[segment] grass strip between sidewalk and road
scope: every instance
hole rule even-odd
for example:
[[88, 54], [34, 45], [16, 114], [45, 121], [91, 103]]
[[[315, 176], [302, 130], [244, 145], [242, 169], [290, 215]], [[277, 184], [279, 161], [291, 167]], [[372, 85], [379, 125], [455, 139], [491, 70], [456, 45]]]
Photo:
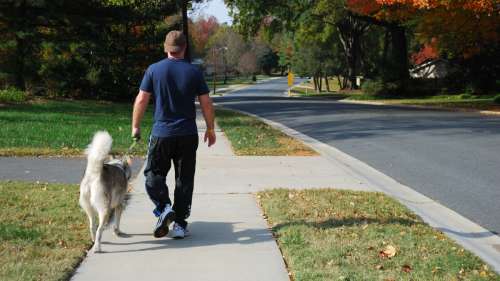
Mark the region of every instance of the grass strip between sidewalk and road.
[[500, 280], [498, 275], [477, 257], [457, 244], [442, 233], [432, 228], [401, 204], [381, 193], [329, 189], [299, 190], [276, 189], [257, 193], [258, 198], [267, 219], [282, 251], [293, 280], [440, 280]]
[[236, 155], [276, 156], [310, 156], [317, 155], [316, 152], [301, 142], [287, 135], [252, 116], [229, 110], [216, 108], [216, 120], [218, 125], [222, 129], [229, 140]]
[[485, 110], [500, 112], [500, 104], [496, 104], [493, 99], [493, 96], [485, 96], [483, 97], [477, 96], [463, 95], [438, 95], [429, 97], [415, 98], [406, 98], [396, 99], [380, 98], [367, 95], [360, 95], [362, 94], [354, 95], [355, 94], [348, 96], [347, 100], [362, 101], [371, 101], [378, 102], [389, 105], [409, 105], [426, 106], [450, 109], [459, 109], [468, 111]]
[[[0, 140], [0, 156], [40, 156], [44, 155], [67, 156], [82, 155], [83, 151], [90, 142], [95, 132], [99, 130], [106, 130], [113, 136], [113, 153], [125, 153], [131, 144], [130, 129], [132, 108], [133, 104], [75, 100], [39, 100], [17, 105], [5, 105], [0, 108], [0, 126], [2, 130], [2, 136]], [[147, 148], [144, 141], [133, 150], [136, 155], [144, 155]], [[143, 137], [148, 134], [151, 126], [150, 122], [143, 122]], [[145, 116], [151, 116], [152, 112], [148, 111]]]
[[337, 100], [371, 102], [375, 102], [388, 105], [410, 105], [417, 106], [438, 108], [468, 111], [491, 111], [500, 112], [500, 104], [494, 102], [495, 95], [486, 95], [480, 96], [464, 94], [427, 96], [423, 97], [407, 98], [396, 98], [380, 97], [364, 94], [361, 90], [349, 91], [342, 91], [324, 92], [318, 93], [311, 89], [302, 85], [298, 85], [292, 88], [292, 93], [294, 97], [315, 98], [321, 98]]
[[91, 244], [86, 218], [78, 205], [78, 185], [17, 182], [0, 182], [0, 280], [67, 280], [80, 262]]

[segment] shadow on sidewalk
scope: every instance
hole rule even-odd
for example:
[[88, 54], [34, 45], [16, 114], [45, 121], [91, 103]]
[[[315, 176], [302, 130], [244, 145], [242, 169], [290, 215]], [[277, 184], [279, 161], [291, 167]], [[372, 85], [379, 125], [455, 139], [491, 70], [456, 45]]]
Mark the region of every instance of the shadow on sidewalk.
[[[153, 238], [151, 233], [125, 233], [130, 237], [136, 237], [138, 236], [151, 237], [145, 240], [130, 242], [126, 242], [127, 238], [122, 239], [124, 242], [102, 242], [103, 244], [123, 246], [130, 245], [131, 249], [127, 250], [107, 251], [108, 254], [115, 253], [134, 252], [153, 251], [167, 249], [189, 248], [211, 246], [225, 244], [241, 244], [245, 245], [271, 241], [273, 240], [272, 234], [266, 229], [245, 229], [241, 230], [235, 229], [235, 225], [242, 223], [238, 222], [198, 222], [189, 223], [189, 228], [191, 235], [185, 239], [177, 240], [169, 238], [163, 238], [157, 239]], [[144, 246], [139, 248], [136, 246]]]

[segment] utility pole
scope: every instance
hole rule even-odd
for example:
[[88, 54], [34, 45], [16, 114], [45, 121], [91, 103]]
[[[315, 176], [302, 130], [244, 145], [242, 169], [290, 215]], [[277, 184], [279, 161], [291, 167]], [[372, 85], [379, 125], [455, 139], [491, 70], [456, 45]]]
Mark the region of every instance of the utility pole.
[[216, 64], [217, 66], [216, 57], [216, 50], [215, 45], [212, 49], [213, 59], [213, 95], [215, 95], [216, 91]]
[[189, 62], [191, 62], [191, 59], [189, 39], [188, 21], [187, 10], [188, 0], [181, 0], [182, 18], [182, 22], [183, 32], [186, 38], [186, 44], [185, 59]]

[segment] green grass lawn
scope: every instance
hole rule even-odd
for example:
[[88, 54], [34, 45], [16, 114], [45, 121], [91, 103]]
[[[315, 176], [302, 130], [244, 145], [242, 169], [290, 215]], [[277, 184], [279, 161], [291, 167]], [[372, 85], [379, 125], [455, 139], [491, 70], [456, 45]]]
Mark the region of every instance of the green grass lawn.
[[232, 111], [221, 109], [216, 109], [216, 121], [230, 141], [236, 155], [271, 155], [275, 156], [284, 155], [296, 155], [305, 156], [316, 155], [316, 152], [299, 141], [264, 123], [253, 117]]
[[337, 190], [330, 189], [314, 190], [294, 190], [278, 189], [258, 193], [259, 200], [280, 246], [294, 281], [305, 280], [309, 281], [320, 280], [457, 280], [500, 280], [500, 277], [478, 258], [439, 232], [427, 225], [418, 217], [396, 201], [380, 193]]
[[[124, 153], [131, 144], [130, 131], [132, 104], [90, 101], [63, 100], [59, 101], [49, 100], [44, 100], [16, 105], [5, 105], [0, 108], [0, 126], [2, 130], [2, 136], [0, 140], [0, 156], [23, 155], [80, 155], [91, 140], [94, 133], [99, 130], [106, 130], [113, 136], [113, 152]], [[149, 134], [151, 123], [146, 121], [150, 119], [152, 113], [147, 111], [143, 125], [143, 137]], [[145, 153], [146, 146], [143, 141], [135, 152], [141, 156]]]
[[78, 205], [78, 185], [23, 183], [25, 182], [0, 182], [0, 280], [67, 280], [91, 244], [86, 217]]

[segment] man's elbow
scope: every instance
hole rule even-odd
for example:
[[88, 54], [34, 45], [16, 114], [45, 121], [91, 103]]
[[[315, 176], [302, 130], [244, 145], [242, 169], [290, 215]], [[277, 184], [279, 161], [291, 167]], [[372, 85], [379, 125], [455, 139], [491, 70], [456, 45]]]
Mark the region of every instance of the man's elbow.
[[212, 107], [212, 101], [210, 97], [208, 96], [210, 95], [201, 95], [203, 96], [199, 96], [199, 100], [201, 107], [205, 107], [204, 108], [208, 107]]
[[150, 94], [146, 92], [142, 91], [140, 91], [136, 98], [135, 103], [139, 105], [144, 106], [148, 104], [149, 102]]

